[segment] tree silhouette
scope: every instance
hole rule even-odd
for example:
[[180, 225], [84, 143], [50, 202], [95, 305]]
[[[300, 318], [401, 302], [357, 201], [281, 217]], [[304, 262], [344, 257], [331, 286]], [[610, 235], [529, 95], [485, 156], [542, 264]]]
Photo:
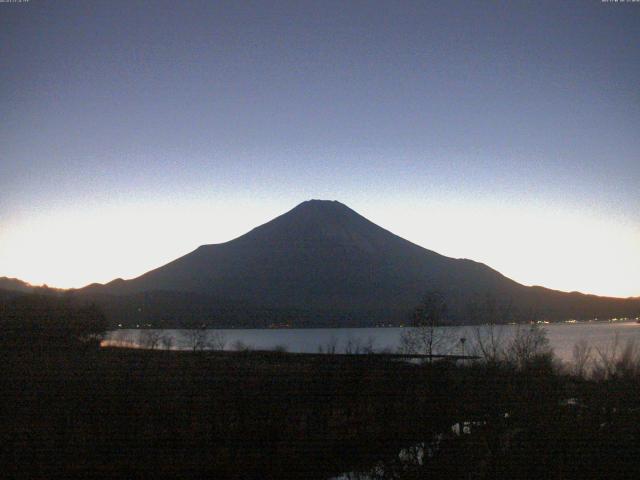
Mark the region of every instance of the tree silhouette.
[[99, 345], [108, 326], [105, 316], [98, 307], [92, 304], [86, 305], [80, 305], [72, 298], [51, 295], [29, 294], [15, 297], [3, 303], [0, 309], [0, 343], [18, 347], [39, 345], [43, 347], [63, 346], [67, 347], [93, 345]]
[[193, 329], [183, 330], [181, 333], [183, 340], [186, 344], [187, 348], [193, 351], [210, 350], [223, 350], [226, 344], [226, 339], [223, 333], [218, 331], [212, 331], [204, 327]]
[[452, 342], [451, 335], [439, 327], [441, 327], [447, 324], [447, 305], [444, 296], [438, 292], [428, 292], [423, 298], [422, 302], [417, 306], [413, 313], [412, 326], [410, 329], [404, 331], [401, 337], [401, 345], [400, 350], [404, 353], [419, 353], [429, 355], [433, 355], [437, 353], [443, 353], [443, 350], [449, 348]]

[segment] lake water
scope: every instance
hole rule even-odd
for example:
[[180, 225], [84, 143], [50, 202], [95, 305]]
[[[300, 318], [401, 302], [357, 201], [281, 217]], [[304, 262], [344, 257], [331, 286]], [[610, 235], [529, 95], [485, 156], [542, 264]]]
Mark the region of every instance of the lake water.
[[[328, 346], [335, 345], [335, 352], [342, 353], [350, 346], [371, 346], [377, 351], [385, 349], [395, 352], [399, 346], [402, 333], [407, 328], [328, 328], [326, 329], [233, 329], [207, 330], [212, 335], [221, 335], [225, 341], [225, 349], [230, 350], [238, 348], [240, 343], [253, 349], [268, 350], [283, 346], [289, 352], [317, 353], [320, 347], [326, 350]], [[584, 323], [562, 323], [541, 325], [546, 332], [549, 342], [557, 357], [564, 361], [571, 362], [573, 347], [578, 341], [585, 340], [594, 348], [611, 349], [616, 341], [621, 347], [631, 340], [640, 343], [640, 324], [633, 322], [586, 322]], [[180, 350], [189, 348], [189, 342], [182, 330], [154, 330], [121, 329], [108, 332], [103, 345], [125, 346], [144, 349], [149, 332], [156, 332], [160, 335], [171, 339], [171, 348]], [[462, 354], [463, 346], [459, 339], [465, 338], [464, 347], [465, 353], [471, 352], [477, 333], [477, 327], [440, 327], [437, 331], [448, 339], [435, 353]], [[494, 331], [505, 339], [513, 336], [518, 328], [525, 328], [527, 326], [505, 325], [494, 327]], [[156, 348], [163, 348], [162, 343]]]

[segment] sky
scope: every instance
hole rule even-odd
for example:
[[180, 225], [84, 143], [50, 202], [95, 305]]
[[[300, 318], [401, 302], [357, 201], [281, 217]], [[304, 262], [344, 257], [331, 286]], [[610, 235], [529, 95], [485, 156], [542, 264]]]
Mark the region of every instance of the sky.
[[478, 260], [523, 284], [612, 296], [640, 296], [640, 3], [592, 0], [515, 2], [436, 1], [430, 2], [286, 1], [28, 1], [0, 5], [0, 275], [63, 288], [138, 276], [202, 245], [227, 241], [311, 198], [338, 200], [383, 227], [415, 243], [448, 256]]

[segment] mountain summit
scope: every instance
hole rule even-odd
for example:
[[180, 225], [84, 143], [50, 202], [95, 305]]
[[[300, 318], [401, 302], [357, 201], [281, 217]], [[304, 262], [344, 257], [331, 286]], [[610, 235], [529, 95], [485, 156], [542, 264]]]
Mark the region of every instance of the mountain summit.
[[[106, 285], [87, 287], [84, 292], [132, 297], [145, 302], [144, 311], [165, 315], [170, 311], [176, 316], [209, 322], [214, 316], [224, 322], [225, 312], [241, 307], [248, 316], [256, 318], [268, 311], [275, 321], [281, 312], [287, 312], [288, 323], [304, 320], [304, 324], [327, 324], [356, 325], [405, 321], [426, 292], [437, 290], [447, 297], [451, 318], [459, 322], [469, 321], [470, 305], [483, 301], [488, 295], [503, 304], [508, 304], [521, 313], [536, 311], [538, 315], [554, 316], [598, 313], [603, 305], [615, 299], [603, 299], [590, 307], [596, 297], [558, 292], [518, 284], [485, 265], [470, 260], [449, 258], [414, 244], [376, 225], [338, 201], [311, 200], [302, 203], [286, 213], [229, 242], [202, 246], [188, 254], [132, 280], [117, 280]], [[165, 310], [154, 307], [159, 302]]]

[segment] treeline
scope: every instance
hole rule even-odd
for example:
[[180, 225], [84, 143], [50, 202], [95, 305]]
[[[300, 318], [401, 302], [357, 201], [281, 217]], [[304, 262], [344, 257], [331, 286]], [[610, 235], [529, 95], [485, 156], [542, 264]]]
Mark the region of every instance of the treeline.
[[98, 345], [109, 325], [104, 314], [95, 304], [86, 303], [70, 296], [57, 293], [48, 293], [40, 289], [39, 293], [26, 294], [15, 293], [0, 295], [0, 347], [5, 348], [44, 348], [85, 346], [89, 344]]
[[375, 326], [386, 322], [401, 325], [409, 314], [410, 310], [398, 312], [393, 310], [355, 310], [351, 311], [339, 310], [293, 308], [285, 306], [262, 306], [240, 301], [234, 302], [203, 294], [188, 292], [146, 292], [128, 295], [110, 295], [91, 293], [72, 292], [74, 296], [99, 305], [113, 326], [120, 324], [125, 328], [135, 328], [150, 325], [156, 328], [198, 328], [204, 326], [211, 328], [259, 328], [282, 327], [302, 328], [313, 327], [348, 327]]
[[[190, 292], [155, 291], [124, 295], [105, 294], [93, 289], [67, 291], [38, 287], [29, 290], [41, 295], [73, 298], [79, 303], [95, 304], [102, 310], [111, 328], [121, 325], [126, 328], [136, 328], [150, 325], [156, 328], [198, 328], [204, 326], [212, 328], [254, 328], [287, 327], [298, 328], [321, 327], [327, 328], [340, 327], [402, 326], [410, 323], [415, 305], [382, 307], [366, 309], [320, 308], [310, 305], [303, 308], [284, 305], [263, 305], [245, 301], [233, 301], [206, 294]], [[442, 291], [448, 308], [447, 323], [454, 325], [466, 325], [496, 323], [520, 323], [540, 320], [559, 321], [570, 319], [587, 320], [598, 318], [626, 317], [633, 318], [640, 316], [640, 299], [617, 299], [592, 296], [575, 293], [568, 294], [535, 287], [526, 291], [526, 295], [509, 292], [482, 292]], [[0, 300], [18, 293], [0, 290]]]
[[[262, 305], [244, 301], [232, 301], [201, 293], [157, 291], [125, 295], [115, 295], [77, 291], [70, 294], [99, 305], [111, 323], [130, 328], [149, 324], [157, 328], [189, 328], [205, 326], [213, 328], [266, 328], [276, 326], [287, 326], [296, 328], [317, 327], [351, 327], [398, 326], [410, 323], [414, 306], [362, 309], [298, 307]], [[633, 318], [640, 315], [640, 299], [611, 299], [582, 295], [532, 289], [525, 298], [504, 294], [478, 293], [474, 295], [451, 292], [442, 292], [448, 307], [447, 321], [451, 324], [521, 323], [539, 320], [560, 321], [569, 319], [586, 320], [597, 318], [626, 317]], [[567, 298], [575, 299], [568, 303]]]

